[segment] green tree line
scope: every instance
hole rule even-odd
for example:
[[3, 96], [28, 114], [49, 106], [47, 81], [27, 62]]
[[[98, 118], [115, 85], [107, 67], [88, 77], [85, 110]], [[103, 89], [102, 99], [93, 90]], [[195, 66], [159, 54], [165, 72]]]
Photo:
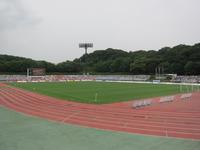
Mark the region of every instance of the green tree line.
[[97, 50], [89, 54], [84, 55], [72, 61], [67, 61], [56, 64], [44, 61], [38, 61], [26, 58], [7, 55], [0, 55], [0, 70], [1, 74], [6, 73], [25, 73], [27, 68], [46, 68], [47, 73], [80, 73], [87, 72], [99, 74], [105, 74], [103, 73], [114, 74], [118, 73], [123, 74], [155, 74], [155, 67], [162, 67], [165, 73], [175, 73], [179, 75], [200, 75], [200, 43], [191, 46], [187, 45], [179, 45], [171, 48], [169, 47], [164, 47], [157, 51], [153, 50], [146, 51], [144, 50], [136, 51], [132, 51], [128, 52], [121, 50], [109, 48], [105, 50]]

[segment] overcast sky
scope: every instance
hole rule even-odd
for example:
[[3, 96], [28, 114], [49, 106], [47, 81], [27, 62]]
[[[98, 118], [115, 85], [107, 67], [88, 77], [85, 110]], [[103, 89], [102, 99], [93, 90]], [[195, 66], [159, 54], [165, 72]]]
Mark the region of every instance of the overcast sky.
[[0, 0], [0, 54], [7, 54], [27, 57], [39, 60], [47, 60], [55, 63], [67, 60], [72, 60], [81, 56], [84, 52], [84, 50], [78, 48], [78, 43], [83, 42], [94, 42], [94, 48], [89, 50], [89, 52], [109, 48], [113, 48], [122, 49], [127, 51], [142, 50], [157, 50], [165, 46], [174, 46], [180, 44], [188, 44], [192, 45], [200, 42], [200, 0]]

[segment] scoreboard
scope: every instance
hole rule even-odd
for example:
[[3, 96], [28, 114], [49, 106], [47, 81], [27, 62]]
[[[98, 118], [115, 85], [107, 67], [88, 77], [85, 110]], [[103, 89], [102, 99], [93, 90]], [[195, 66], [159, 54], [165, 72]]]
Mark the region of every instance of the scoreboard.
[[46, 69], [44, 68], [29, 68], [29, 75], [34, 76], [45, 76], [46, 72]]

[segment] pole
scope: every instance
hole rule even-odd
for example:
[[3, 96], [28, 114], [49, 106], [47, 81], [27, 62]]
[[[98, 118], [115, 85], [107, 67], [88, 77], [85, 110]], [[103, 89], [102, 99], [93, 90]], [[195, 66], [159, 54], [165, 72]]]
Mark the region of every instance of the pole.
[[190, 85], [186, 85], [187, 89], [187, 94], [189, 91], [189, 87], [188, 86]]
[[85, 56], [87, 53], [87, 46], [85, 46]]
[[27, 68], [27, 78], [29, 75], [29, 68]]
[[180, 84], [180, 91], [182, 94], [182, 84]]
[[85, 46], [85, 73], [83, 74], [87, 75], [87, 46]]
[[163, 69], [162, 72], [163, 70], [162, 74], [164, 74], [164, 67], [161, 68]]
[[157, 66], [155, 69], [155, 79], [157, 79]]
[[193, 84], [192, 83], [192, 93], [194, 89]]
[[30, 72], [29, 68], [27, 68], [27, 81], [29, 81], [29, 72]]
[[97, 92], [95, 95], [95, 102], [97, 102], [97, 98], [98, 94]]

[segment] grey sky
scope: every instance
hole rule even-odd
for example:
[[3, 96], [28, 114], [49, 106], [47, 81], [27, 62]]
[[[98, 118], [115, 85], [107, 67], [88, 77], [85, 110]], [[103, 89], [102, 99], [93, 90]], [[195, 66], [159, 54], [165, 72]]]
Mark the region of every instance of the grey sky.
[[84, 50], [78, 48], [78, 42], [94, 42], [94, 48], [89, 50], [89, 52], [99, 49], [116, 48], [130, 51], [143, 49], [148, 50], [152, 49], [156, 50], [166, 46], [174, 46], [178, 44], [192, 44], [200, 42], [200, 0], [0, 0], [0, 53], [28, 57], [39, 60], [43, 59], [49, 61], [57, 63], [62, 61], [69, 60], [79, 57], [83, 54]]

